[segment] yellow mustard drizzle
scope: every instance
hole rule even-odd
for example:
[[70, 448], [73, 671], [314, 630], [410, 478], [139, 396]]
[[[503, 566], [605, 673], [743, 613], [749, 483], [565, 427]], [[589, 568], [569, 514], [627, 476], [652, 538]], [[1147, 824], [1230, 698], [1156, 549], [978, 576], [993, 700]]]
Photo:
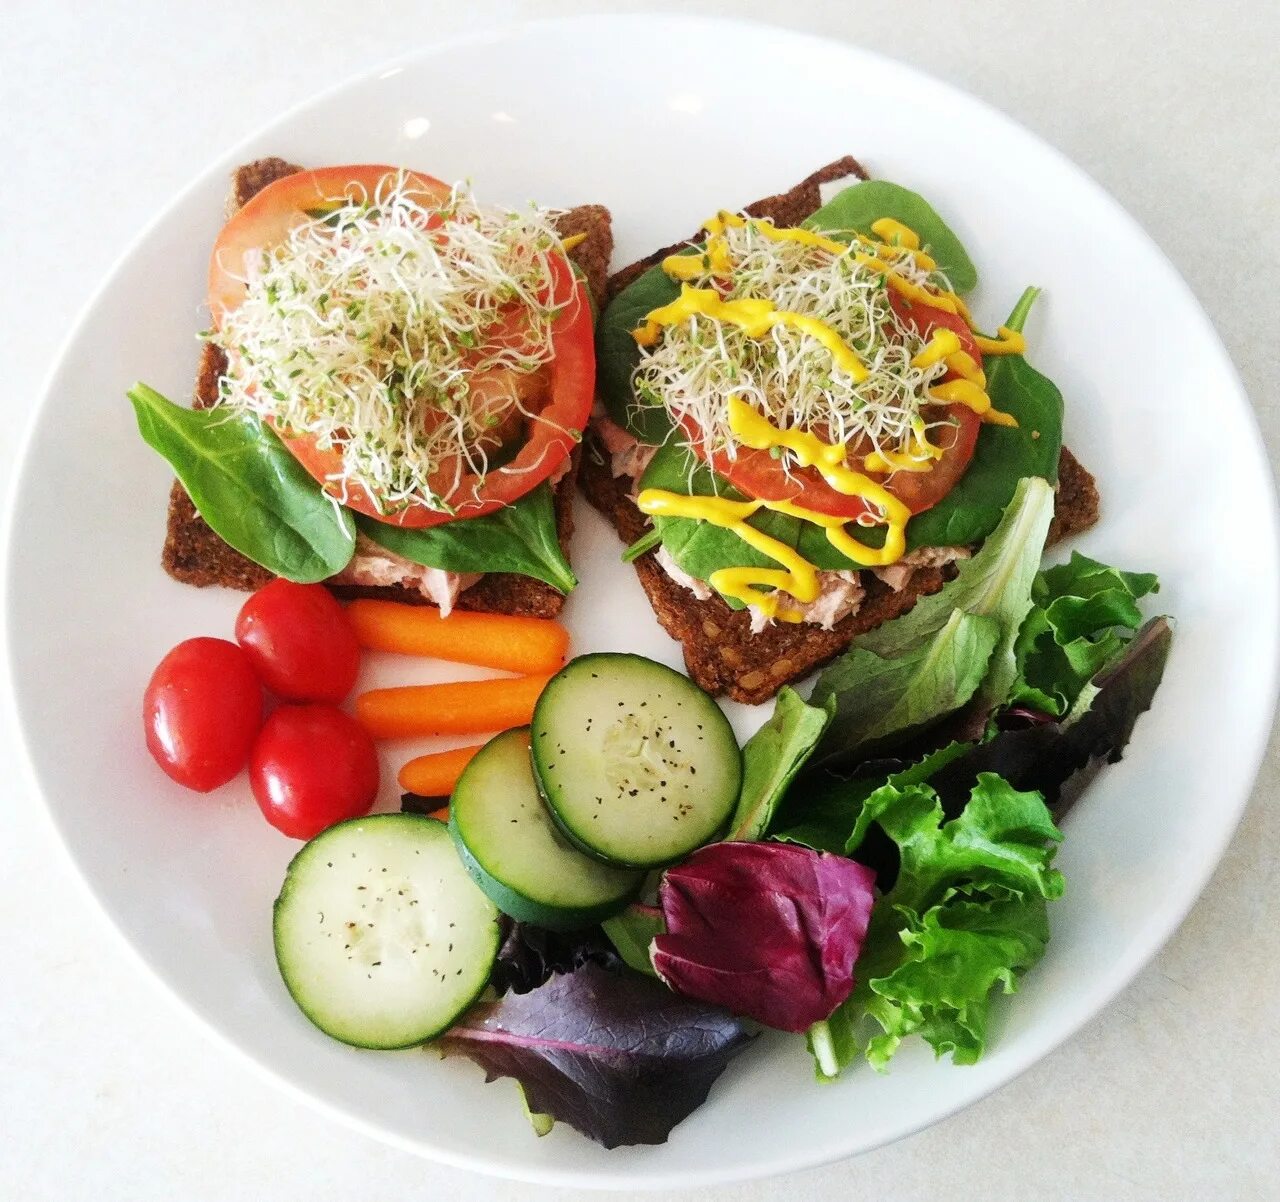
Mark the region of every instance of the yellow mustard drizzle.
[[650, 346], [658, 340], [662, 327], [681, 324], [695, 316], [704, 316], [716, 321], [737, 326], [753, 339], [763, 338], [773, 326], [784, 325], [818, 341], [830, 354], [836, 366], [857, 382], [865, 380], [869, 372], [857, 354], [832, 327], [810, 316], [777, 309], [767, 300], [759, 298], [743, 298], [725, 301], [715, 289], [701, 289], [684, 282], [678, 299], [647, 314], [643, 325], [633, 332], [633, 337], [639, 346]]
[[989, 338], [974, 331], [974, 339], [981, 352], [985, 355], [1001, 355], [1024, 354], [1026, 349], [1025, 337], [1021, 332], [1011, 330], [1007, 327], [1001, 325], [998, 329], [998, 338]]
[[887, 244], [918, 250], [921, 244], [919, 236], [914, 230], [892, 218], [885, 217], [879, 219], [872, 223], [870, 227], [873, 233]]
[[[943, 403], [964, 405], [980, 415], [984, 422], [1012, 427], [1017, 427], [1017, 420], [1010, 414], [994, 409], [986, 389], [986, 378], [981, 366], [962, 347], [958, 336], [953, 330], [941, 328], [934, 331], [929, 343], [912, 359], [912, 366], [925, 369], [942, 361], [959, 378], [933, 385], [928, 393], [931, 398]], [[877, 470], [868, 462], [869, 469]]]
[[781, 569], [747, 567], [720, 569], [713, 573], [708, 583], [720, 593], [758, 607], [765, 616], [791, 622], [803, 620], [800, 612], [785, 605], [780, 594], [788, 594], [803, 605], [816, 600], [820, 591], [818, 569], [794, 549], [749, 525], [748, 519], [763, 508], [807, 521], [822, 528], [830, 544], [858, 566], [883, 566], [897, 561], [905, 552], [905, 526], [911, 515], [909, 508], [878, 483], [846, 466], [847, 449], [842, 445], [826, 443], [809, 432], [780, 429], [736, 396], [729, 401], [729, 427], [745, 447], [760, 450], [786, 448], [801, 466], [815, 467], [831, 487], [846, 496], [859, 496], [881, 510], [887, 535], [882, 549], [869, 548], [847, 532], [848, 519], [816, 512], [787, 501], [735, 501], [718, 497], [688, 496], [658, 489], [644, 489], [636, 501], [645, 514], [692, 518], [732, 531], [752, 547], [782, 565]]
[[764, 450], [783, 448], [790, 451], [801, 467], [815, 467], [832, 489], [846, 496], [859, 496], [882, 511], [890, 525], [900, 517], [903, 525], [910, 515], [905, 505], [880, 484], [846, 466], [847, 448], [842, 444], [826, 443], [810, 432], [798, 430], [781, 430], [740, 398], [732, 397], [728, 404], [728, 420], [730, 428], [741, 444], [751, 449]]
[[944, 450], [928, 441], [923, 419], [917, 418], [912, 421], [912, 441], [915, 454], [886, 449], [869, 453], [864, 458], [864, 468], [868, 471], [884, 474], [893, 471], [922, 472], [931, 470], [933, 462], [942, 457]]

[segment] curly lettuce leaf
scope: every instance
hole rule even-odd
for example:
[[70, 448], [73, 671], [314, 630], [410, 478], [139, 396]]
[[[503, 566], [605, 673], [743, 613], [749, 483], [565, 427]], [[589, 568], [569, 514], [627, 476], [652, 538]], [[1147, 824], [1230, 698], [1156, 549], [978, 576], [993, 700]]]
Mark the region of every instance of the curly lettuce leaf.
[[1008, 696], [1011, 704], [1029, 706], [1058, 718], [1067, 713], [1086, 685], [1124, 646], [1144, 620], [1137, 601], [1159, 589], [1157, 576], [1147, 573], [1130, 573], [1105, 565], [1076, 552], [1068, 563], [1040, 572], [1031, 588], [1033, 605], [1018, 635], [1015, 648], [1016, 675]]
[[922, 914], [908, 913], [899, 935], [902, 948], [900, 962], [888, 975], [873, 979], [861, 1000], [866, 1016], [881, 1028], [868, 1040], [865, 1053], [872, 1067], [883, 1072], [903, 1039], [915, 1034], [925, 1039], [939, 1056], [950, 1054], [954, 1064], [974, 1064], [984, 1052], [990, 995], [997, 986], [1006, 994], [1016, 991], [1017, 976], [1040, 960], [1049, 937], [1045, 898], [1018, 895], [995, 888], [973, 899], [965, 889], [949, 890], [940, 903]]
[[894, 886], [876, 905], [856, 970], [859, 981], [851, 997], [830, 1016], [826, 1031], [811, 1035], [820, 1075], [833, 1076], [860, 1052], [882, 1071], [903, 1039], [918, 1033], [941, 1055], [950, 1053], [956, 1063], [972, 1063], [983, 1053], [990, 992], [997, 986], [1012, 992], [1018, 976], [1040, 959], [1048, 938], [1046, 902], [1062, 895], [1064, 879], [1051, 866], [1059, 833], [1039, 793], [1018, 791], [996, 775], [981, 774], [961, 814], [947, 822], [939, 794], [927, 784], [885, 785], [868, 796], [850, 842], [865, 837], [874, 824], [897, 845], [900, 863]]

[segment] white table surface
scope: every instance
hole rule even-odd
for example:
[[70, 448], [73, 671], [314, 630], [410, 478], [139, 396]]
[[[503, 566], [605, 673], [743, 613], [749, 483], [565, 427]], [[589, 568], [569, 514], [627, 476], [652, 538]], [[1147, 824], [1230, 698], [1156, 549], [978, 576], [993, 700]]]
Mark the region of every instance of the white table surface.
[[[69, 325], [126, 243], [209, 159], [309, 93], [439, 35], [592, 7], [568, 2], [438, 5], [408, 0], [221, 0], [215, 5], [5, 0], [0, 56], [0, 245], [7, 286], [0, 288], [0, 473], [5, 493], [30, 408]], [[30, 796], [15, 782], [12, 734], [0, 730], [0, 953], [0, 1197], [10, 1202], [45, 1200], [239, 1202], [261, 1199], [488, 1199], [500, 1202], [549, 1199], [553, 1192], [447, 1170], [352, 1133], [287, 1097], [210, 1039], [151, 984], [91, 910]], [[1280, 8], [1263, 0], [1098, 0], [1047, 4], [1016, 0], [792, 0], [787, 5], [724, 0], [687, 7], [770, 20], [874, 45], [990, 100], [1077, 160], [1138, 217], [1190, 281], [1231, 350], [1259, 414], [1274, 465], [1280, 455], [1280, 155], [1274, 85], [1280, 66]], [[1251, 806], [1222, 866], [1179, 934], [1129, 989], [1073, 1041], [990, 1099], [924, 1133], [857, 1160], [779, 1180], [699, 1194], [706, 1199], [1103, 1199], [1260, 1198], [1280, 1196], [1280, 906], [1280, 825], [1272, 799], [1280, 780], [1280, 747], [1274, 739]], [[617, 11], [687, 6], [614, 2]]]

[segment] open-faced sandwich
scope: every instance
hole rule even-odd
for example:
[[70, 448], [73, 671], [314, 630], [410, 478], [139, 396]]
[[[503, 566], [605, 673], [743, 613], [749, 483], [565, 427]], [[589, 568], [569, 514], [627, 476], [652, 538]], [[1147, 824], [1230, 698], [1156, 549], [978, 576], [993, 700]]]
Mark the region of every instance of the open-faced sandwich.
[[592, 502], [615, 522], [663, 627], [682, 643], [689, 674], [706, 690], [757, 704], [847, 648], [853, 639], [910, 608], [920, 596], [937, 590], [995, 527], [1021, 478], [1038, 475], [1058, 485], [1054, 539], [1094, 523], [1098, 500], [1092, 479], [1062, 445], [1062, 397], [1054, 385], [1025, 363], [1022, 327], [1036, 292], [1029, 289], [997, 334], [984, 337], [963, 298], [978, 277], [958, 238], [923, 198], [891, 183], [868, 180], [855, 160], [845, 157], [816, 172], [789, 192], [710, 218], [692, 241], [660, 251], [614, 275], [596, 339], [602, 404], [592, 423], [581, 484]]
[[575, 582], [567, 557], [578, 446], [594, 397], [592, 315], [613, 247], [608, 210], [594, 204], [563, 211], [483, 206], [467, 190], [414, 171], [384, 166], [346, 166], [307, 171], [276, 158], [241, 167], [233, 177], [232, 214], [217, 239], [210, 266], [209, 301], [213, 323], [204, 343], [193, 410], [182, 409], [142, 386], [131, 393], [144, 436], [177, 470], [162, 561], [172, 577], [193, 584], [255, 589], [277, 575], [296, 581], [326, 581], [336, 592], [504, 613], [553, 616]]

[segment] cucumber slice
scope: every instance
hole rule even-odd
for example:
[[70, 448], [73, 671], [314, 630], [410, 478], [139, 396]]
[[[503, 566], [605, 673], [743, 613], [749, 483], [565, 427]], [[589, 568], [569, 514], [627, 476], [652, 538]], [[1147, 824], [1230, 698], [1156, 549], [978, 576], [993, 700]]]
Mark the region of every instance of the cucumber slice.
[[291, 862], [274, 909], [274, 939], [277, 962], [286, 987], [301, 1010], [321, 1030], [339, 1041], [364, 1048], [389, 1049], [420, 1045], [449, 1027], [486, 987], [500, 942], [499, 912], [466, 873], [443, 822], [412, 814], [382, 814], [338, 823], [307, 843]]
[[489, 742], [466, 767], [451, 798], [449, 827], [470, 874], [499, 909], [516, 919], [561, 931], [592, 925], [624, 908], [639, 889], [644, 875], [602, 864], [573, 847], [558, 830], [538, 793], [530, 761], [528, 728], [503, 733]]
[[646, 868], [667, 865], [717, 836], [726, 825], [736, 805], [741, 785], [741, 754], [729, 722], [715, 701], [683, 675], [655, 661], [631, 654], [603, 653], [576, 658], [550, 680], [538, 702], [532, 719], [533, 761], [539, 785], [555, 820], [576, 844], [609, 863]]

